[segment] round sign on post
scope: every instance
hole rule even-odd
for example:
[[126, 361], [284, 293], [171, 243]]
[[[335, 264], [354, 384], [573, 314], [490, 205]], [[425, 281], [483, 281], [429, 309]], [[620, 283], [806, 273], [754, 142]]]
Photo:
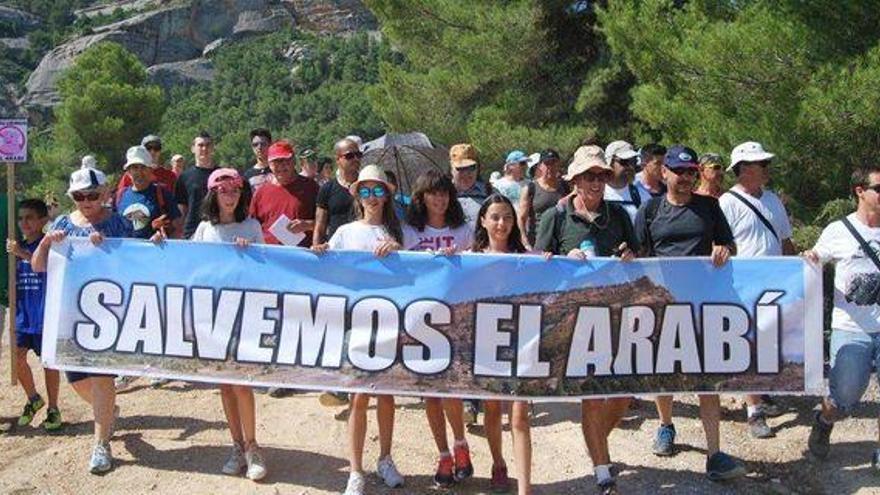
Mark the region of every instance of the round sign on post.
[[[27, 161], [27, 119], [0, 119], [0, 162], [5, 162], [7, 167], [7, 239], [16, 239], [15, 188], [15, 163], [22, 163]], [[11, 253], [8, 257], [8, 284], [9, 314], [8, 323], [10, 348], [9, 352], [10, 360], [10, 381], [13, 386], [17, 385], [15, 340], [16, 302], [16, 256]]]

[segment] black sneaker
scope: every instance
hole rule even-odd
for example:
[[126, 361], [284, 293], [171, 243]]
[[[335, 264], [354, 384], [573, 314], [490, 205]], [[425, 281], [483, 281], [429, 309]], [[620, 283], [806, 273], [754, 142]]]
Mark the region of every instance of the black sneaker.
[[877, 449], [876, 448], [872, 454], [872, 457], [871, 464], [874, 471], [880, 473], [880, 448]]
[[762, 403], [759, 406], [765, 416], [770, 418], [774, 418], [779, 416], [785, 413], [784, 408], [780, 406], [772, 396], [768, 395], [762, 395], [761, 398]]
[[747, 472], [744, 466], [726, 453], [720, 451], [707, 458], [706, 467], [706, 473], [710, 480], [715, 481], [726, 481], [743, 475]]
[[749, 417], [747, 421], [749, 426], [750, 433], [753, 438], [760, 439], [770, 438], [775, 436], [771, 428], [767, 425], [765, 416], [763, 412], [759, 411]]
[[672, 456], [675, 452], [675, 443], [676, 431], [673, 423], [669, 425], [661, 425], [658, 429], [656, 433], [653, 445], [653, 454], [659, 456]]
[[615, 478], [610, 478], [597, 484], [598, 488], [598, 492], [602, 495], [616, 495], [619, 493], [617, 489], [616, 482]]
[[817, 410], [814, 416], [814, 422], [808, 440], [808, 444], [809, 452], [818, 459], [826, 459], [830, 450], [830, 436], [833, 428], [833, 424], [827, 424], [820, 419], [820, 412]]

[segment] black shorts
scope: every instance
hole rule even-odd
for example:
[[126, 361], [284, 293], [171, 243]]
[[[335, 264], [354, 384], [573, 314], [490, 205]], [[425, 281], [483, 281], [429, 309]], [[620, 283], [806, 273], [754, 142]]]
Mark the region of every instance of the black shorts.
[[102, 374], [82, 372], [72, 371], [65, 371], [65, 375], [68, 383], [72, 384], [82, 380], [94, 377], [106, 377], [115, 378], [117, 375]]
[[16, 343], [17, 347], [27, 349], [33, 350], [37, 356], [41, 356], [42, 346], [42, 334], [38, 334], [22, 333], [16, 332]]

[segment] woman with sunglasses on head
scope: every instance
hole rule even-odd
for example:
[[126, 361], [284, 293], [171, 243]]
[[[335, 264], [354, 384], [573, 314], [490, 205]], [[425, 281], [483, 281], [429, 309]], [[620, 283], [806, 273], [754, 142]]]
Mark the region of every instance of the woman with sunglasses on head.
[[[99, 245], [107, 238], [133, 237], [132, 226], [126, 219], [104, 206], [112, 194], [106, 184], [106, 176], [85, 161], [83, 167], [73, 172], [70, 177], [68, 195], [74, 202], [75, 210], [56, 219], [34, 253], [32, 267], [35, 272], [46, 272], [50, 245], [63, 241], [66, 237], [88, 237], [94, 245]], [[95, 422], [94, 435], [95, 442], [89, 464], [89, 471], [94, 474], [107, 472], [114, 466], [109, 442], [111, 438], [118, 409], [115, 404], [116, 395], [113, 375], [108, 375], [80, 372], [65, 372], [66, 378], [78, 395], [91, 405]]]
[[[358, 177], [349, 187], [354, 198], [355, 220], [339, 227], [327, 243], [319, 243], [312, 246], [313, 251], [320, 254], [330, 250], [372, 251], [377, 257], [385, 257], [390, 253], [401, 249], [403, 240], [401, 227], [392, 205], [392, 196], [395, 190], [380, 167], [376, 165], [369, 165], [360, 170]], [[350, 474], [344, 495], [361, 495], [365, 493], [366, 482], [363, 471], [363, 454], [367, 425], [367, 411], [371, 394], [355, 393], [351, 398], [348, 427]], [[377, 465], [377, 473], [390, 488], [402, 486], [404, 482], [393, 461], [391, 455], [395, 408], [394, 397], [389, 395], [377, 395], [377, 420], [379, 429], [380, 455]]]
[[[456, 198], [456, 189], [449, 177], [432, 168], [416, 180], [410, 204], [406, 213], [406, 222], [403, 226], [403, 248], [407, 250], [432, 252], [444, 255], [451, 255], [471, 247], [474, 232], [466, 222], [463, 210]], [[462, 400], [451, 398], [426, 398], [426, 414], [440, 456], [434, 482], [441, 487], [448, 487], [473, 475], [473, 468], [466, 439]], [[454, 456], [450, 452], [447, 438], [446, 425], [447, 420], [452, 429], [454, 438], [453, 450]]]
[[[260, 244], [264, 243], [261, 224], [256, 220], [248, 217], [251, 194], [251, 189], [235, 169], [220, 168], [213, 171], [208, 178], [208, 192], [201, 205], [201, 220], [191, 238], [192, 241], [233, 243], [242, 249], [254, 243]], [[224, 474], [237, 475], [246, 469], [246, 477], [255, 481], [263, 479], [267, 473], [265, 462], [255, 438], [255, 405], [252, 387], [239, 385], [222, 384], [220, 388], [222, 404], [231, 436], [234, 443], [232, 452], [222, 468]]]
[[[625, 261], [633, 260], [638, 244], [632, 223], [623, 205], [604, 199], [606, 184], [613, 174], [612, 167], [604, 160], [601, 148], [594, 146], [583, 146], [576, 151], [564, 179], [572, 185], [574, 194], [543, 214], [538, 229], [536, 248], [550, 254], [567, 256], [574, 259], [583, 260], [599, 256], [618, 256]], [[588, 399], [581, 402], [581, 423], [582, 431], [593, 465], [600, 493], [608, 495], [616, 493], [616, 482], [612, 474], [608, 440], [608, 436], [627, 410], [631, 401], [629, 397], [606, 399]]]
[[724, 167], [723, 160], [720, 155], [713, 153], [705, 153], [699, 157], [699, 184], [694, 193], [700, 195], [712, 197], [718, 199], [724, 191], [723, 190]]
[[[492, 194], [483, 203], [478, 213], [474, 236], [474, 241], [471, 251], [475, 253], [500, 254], [521, 254], [526, 252], [518, 226], [516, 212], [510, 200], [499, 194]], [[528, 401], [517, 400], [512, 402], [510, 422], [514, 445], [514, 455], [519, 495], [527, 495], [531, 493], [531, 446]], [[493, 493], [507, 493], [510, 489], [510, 482], [502, 451], [502, 410], [507, 405], [507, 401], [487, 400], [483, 402], [484, 416], [484, 426], [493, 462], [490, 489]]]

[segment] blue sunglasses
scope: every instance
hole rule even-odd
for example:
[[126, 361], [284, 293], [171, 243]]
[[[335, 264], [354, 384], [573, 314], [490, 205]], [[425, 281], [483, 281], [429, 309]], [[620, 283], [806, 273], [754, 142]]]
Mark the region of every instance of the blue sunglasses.
[[382, 198], [386, 196], [386, 190], [384, 186], [378, 185], [371, 188], [367, 187], [362, 187], [358, 189], [358, 194], [361, 199], [368, 199], [371, 195], [377, 198]]

